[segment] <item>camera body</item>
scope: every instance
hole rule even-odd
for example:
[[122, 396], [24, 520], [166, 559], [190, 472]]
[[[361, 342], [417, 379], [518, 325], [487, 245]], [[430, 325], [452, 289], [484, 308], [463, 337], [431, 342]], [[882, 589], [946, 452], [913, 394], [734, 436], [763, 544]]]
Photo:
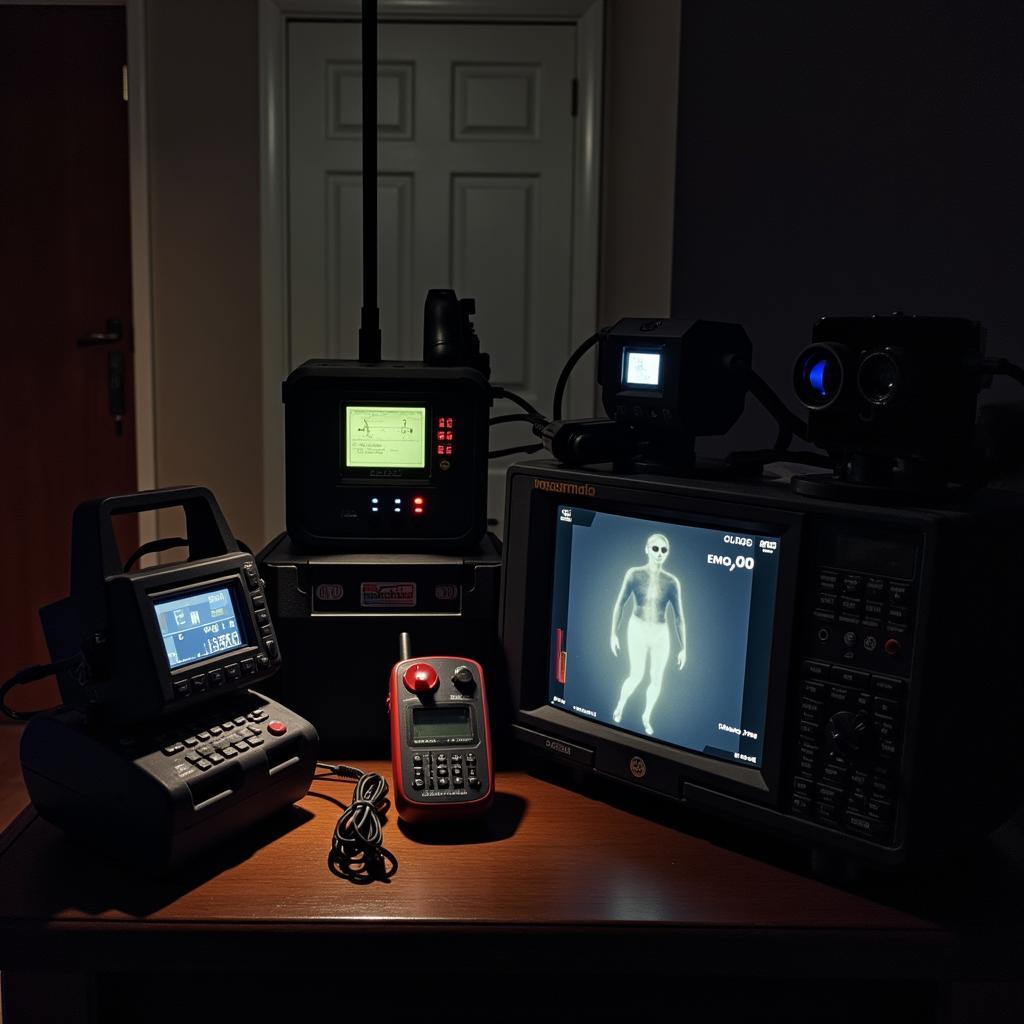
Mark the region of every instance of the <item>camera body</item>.
[[923, 472], [941, 479], [953, 478], [966, 466], [971, 450], [985, 336], [980, 323], [958, 318], [897, 315], [886, 316], [821, 318], [813, 329], [812, 344], [799, 355], [794, 366], [794, 384], [798, 398], [808, 409], [808, 440], [825, 449], [840, 462], [863, 456], [884, 473], [886, 461], [901, 460]]
[[742, 414], [747, 387], [745, 371], [750, 368], [752, 345], [741, 325], [702, 320], [625, 318], [619, 321], [601, 337], [598, 372], [605, 412], [613, 420], [650, 434], [667, 433], [689, 437], [725, 434]]

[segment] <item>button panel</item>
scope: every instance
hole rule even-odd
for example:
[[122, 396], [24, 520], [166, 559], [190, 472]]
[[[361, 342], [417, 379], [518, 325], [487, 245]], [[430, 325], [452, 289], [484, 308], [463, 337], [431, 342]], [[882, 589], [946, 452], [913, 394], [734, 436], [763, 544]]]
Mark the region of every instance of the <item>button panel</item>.
[[821, 567], [812, 576], [803, 653], [790, 702], [792, 722], [785, 808], [792, 815], [875, 843], [892, 844], [899, 807], [899, 782], [913, 640], [914, 592], [912, 583], [879, 575]]
[[275, 732], [270, 726], [282, 724], [269, 721], [269, 712], [261, 706], [253, 709], [251, 700], [234, 708], [237, 714], [226, 713], [222, 708], [205, 720], [195, 718], [176, 724], [174, 732], [166, 732], [155, 740], [160, 750], [180, 775], [187, 775], [194, 768], [204, 773], [265, 744], [269, 734], [271, 739], [284, 733]]

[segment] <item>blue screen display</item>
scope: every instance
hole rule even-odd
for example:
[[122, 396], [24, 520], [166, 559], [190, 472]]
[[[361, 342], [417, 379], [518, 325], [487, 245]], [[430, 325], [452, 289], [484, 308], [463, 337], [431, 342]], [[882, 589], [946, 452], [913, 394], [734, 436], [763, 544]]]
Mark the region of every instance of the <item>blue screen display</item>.
[[642, 519], [560, 505], [557, 516], [548, 696], [551, 704], [568, 712], [702, 754], [756, 768], [761, 765], [780, 544], [777, 536]]
[[210, 658], [246, 645], [246, 640], [237, 618], [230, 590], [227, 586], [189, 593], [164, 602], [153, 604], [170, 669]]

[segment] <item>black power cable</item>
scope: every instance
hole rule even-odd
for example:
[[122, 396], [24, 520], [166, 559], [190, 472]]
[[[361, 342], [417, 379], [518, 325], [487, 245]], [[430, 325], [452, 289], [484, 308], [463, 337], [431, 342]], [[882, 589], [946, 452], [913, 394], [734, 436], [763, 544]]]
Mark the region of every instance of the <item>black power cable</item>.
[[595, 345], [599, 342], [606, 331], [602, 330], [597, 332], [579, 345], [569, 358], [562, 370], [556, 383], [553, 400], [553, 420], [557, 422], [562, 419], [562, 407], [565, 390], [572, 370], [584, 355]]
[[328, 866], [333, 873], [357, 884], [369, 884], [375, 881], [388, 881], [398, 868], [397, 858], [382, 845], [383, 821], [390, 806], [387, 781], [376, 772], [364, 772], [355, 767], [317, 762], [317, 767], [331, 774], [317, 778], [337, 778], [356, 782], [352, 801], [337, 821], [332, 838], [331, 852], [328, 856]]
[[806, 440], [808, 431], [806, 423], [789, 410], [778, 395], [759, 374], [748, 368], [747, 370], [749, 391], [775, 420], [780, 428], [774, 446], [776, 453], [788, 450], [794, 434], [802, 440]]
[[0, 713], [16, 721], [26, 721], [39, 714], [60, 709], [60, 707], [21, 712], [11, 709], [6, 702], [7, 694], [16, 687], [38, 681], [76, 666], [87, 673], [88, 669], [84, 658], [80, 653], [68, 658], [49, 664], [32, 666], [19, 671], [0, 686]]

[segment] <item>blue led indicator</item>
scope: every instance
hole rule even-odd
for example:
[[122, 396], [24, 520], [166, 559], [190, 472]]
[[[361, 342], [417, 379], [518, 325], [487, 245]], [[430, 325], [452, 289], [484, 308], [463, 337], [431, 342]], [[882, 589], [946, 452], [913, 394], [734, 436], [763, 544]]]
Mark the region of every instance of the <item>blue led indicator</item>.
[[822, 359], [812, 364], [808, 373], [808, 378], [811, 385], [822, 397], [827, 397], [827, 391], [825, 385], [824, 380], [828, 365], [826, 360]]

